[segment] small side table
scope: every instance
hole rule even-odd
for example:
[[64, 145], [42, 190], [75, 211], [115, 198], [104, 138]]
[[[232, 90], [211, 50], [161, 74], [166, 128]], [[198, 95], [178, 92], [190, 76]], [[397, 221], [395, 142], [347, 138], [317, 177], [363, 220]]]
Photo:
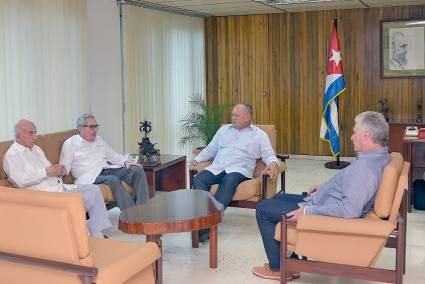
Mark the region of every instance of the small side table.
[[154, 166], [143, 166], [149, 187], [149, 195], [151, 199], [154, 195], [156, 190], [171, 191], [179, 189], [183, 189], [187, 187], [186, 182], [186, 156], [176, 155], [161, 154], [160, 158], [161, 164]]
[[403, 150], [404, 148], [403, 155], [405, 160], [410, 162], [411, 166], [408, 177], [408, 213], [412, 212], [413, 198], [413, 182], [417, 179], [422, 179], [425, 171], [425, 139], [421, 139], [417, 137], [403, 137]]

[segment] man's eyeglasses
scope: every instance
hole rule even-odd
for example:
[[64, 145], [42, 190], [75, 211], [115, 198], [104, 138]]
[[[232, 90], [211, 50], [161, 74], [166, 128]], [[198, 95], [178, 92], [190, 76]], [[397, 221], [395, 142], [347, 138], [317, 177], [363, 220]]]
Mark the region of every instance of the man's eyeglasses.
[[92, 125], [80, 125], [81, 127], [90, 128], [90, 130], [98, 129], [100, 125], [99, 124], [96, 124]]

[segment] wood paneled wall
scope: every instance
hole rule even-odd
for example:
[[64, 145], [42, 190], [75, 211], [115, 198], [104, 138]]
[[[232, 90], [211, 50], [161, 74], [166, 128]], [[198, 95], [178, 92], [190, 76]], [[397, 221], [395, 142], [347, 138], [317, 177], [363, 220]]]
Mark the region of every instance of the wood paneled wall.
[[425, 103], [425, 78], [393, 79], [382, 79], [380, 75], [380, 20], [425, 18], [425, 5], [397, 7], [327, 11], [317, 11], [296, 13], [242, 16], [210, 17], [206, 19], [207, 99], [209, 104], [227, 101], [233, 103], [244, 101], [252, 104], [254, 111], [254, 122], [258, 124], [274, 124], [278, 130], [278, 152], [283, 153], [318, 155], [330, 155], [329, 146], [319, 138], [328, 44], [332, 19], [336, 15], [338, 19], [338, 28], [347, 89], [340, 97], [340, 124], [342, 156], [354, 156], [350, 139], [354, 116], [358, 113], [367, 110], [380, 110], [378, 100], [387, 98], [390, 106], [389, 119], [414, 119], [416, 115], [416, 101], [421, 100]]

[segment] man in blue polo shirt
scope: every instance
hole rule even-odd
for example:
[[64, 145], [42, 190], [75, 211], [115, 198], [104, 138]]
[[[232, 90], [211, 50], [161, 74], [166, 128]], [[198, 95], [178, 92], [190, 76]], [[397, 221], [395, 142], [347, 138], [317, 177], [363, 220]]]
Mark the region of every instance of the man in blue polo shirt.
[[[356, 115], [355, 124], [351, 138], [354, 148], [358, 155], [356, 161], [346, 168], [340, 171], [336, 175], [323, 185], [314, 187], [309, 190], [307, 197], [295, 194], [277, 194], [273, 198], [260, 202], [256, 208], [256, 216], [269, 264], [253, 268], [253, 273], [261, 278], [280, 280], [280, 243], [274, 239], [275, 226], [280, 220], [282, 214], [287, 214], [288, 218], [297, 219], [301, 214], [333, 216], [344, 218], [357, 218], [365, 216], [372, 209], [376, 194], [384, 168], [391, 161], [387, 146], [389, 131], [388, 124], [380, 113], [368, 111]], [[299, 275], [290, 273], [286, 276], [288, 280], [299, 277]]]

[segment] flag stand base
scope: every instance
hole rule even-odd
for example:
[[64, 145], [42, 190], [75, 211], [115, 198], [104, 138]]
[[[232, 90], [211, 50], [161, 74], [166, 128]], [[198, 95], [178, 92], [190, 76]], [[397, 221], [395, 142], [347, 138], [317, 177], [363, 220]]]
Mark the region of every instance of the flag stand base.
[[327, 162], [324, 164], [325, 168], [332, 169], [342, 169], [350, 165], [350, 162], [340, 161], [340, 157], [338, 154], [336, 157], [336, 161]]
[[342, 169], [350, 165], [350, 163], [349, 162], [341, 161], [330, 161], [332, 162], [327, 162], [324, 164], [325, 168], [332, 169]]

